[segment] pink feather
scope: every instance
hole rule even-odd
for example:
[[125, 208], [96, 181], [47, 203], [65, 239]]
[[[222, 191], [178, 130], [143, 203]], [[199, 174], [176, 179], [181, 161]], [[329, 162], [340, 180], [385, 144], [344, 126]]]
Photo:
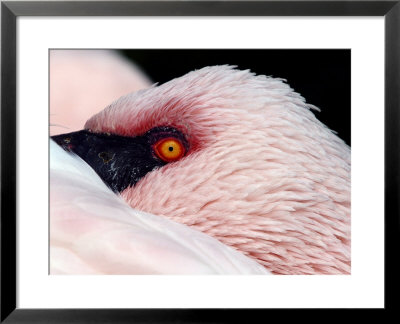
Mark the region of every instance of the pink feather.
[[187, 155], [181, 160], [149, 173], [136, 185], [123, 191], [122, 196], [133, 208], [181, 223], [203, 232], [234, 248], [257, 261], [275, 274], [349, 274], [350, 268], [350, 148], [324, 125], [317, 120], [304, 99], [281, 80], [237, 70], [228, 66], [205, 67], [164, 84], [124, 96], [87, 121], [85, 128], [95, 132], [105, 132], [128, 136], [141, 135], [152, 127], [169, 125], [177, 128], [186, 135], [191, 148]]

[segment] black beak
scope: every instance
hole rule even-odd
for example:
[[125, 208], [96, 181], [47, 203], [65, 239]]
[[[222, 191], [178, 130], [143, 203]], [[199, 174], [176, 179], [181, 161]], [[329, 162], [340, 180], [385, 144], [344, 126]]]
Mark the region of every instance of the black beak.
[[130, 186], [134, 185], [149, 172], [158, 167], [165, 165], [166, 163], [156, 157], [153, 151], [152, 145], [147, 136], [126, 137], [115, 135], [94, 133], [84, 130], [55, 136], [50, 137], [65, 150], [76, 154], [89, 164], [110, 188], [116, 192], [120, 192]]

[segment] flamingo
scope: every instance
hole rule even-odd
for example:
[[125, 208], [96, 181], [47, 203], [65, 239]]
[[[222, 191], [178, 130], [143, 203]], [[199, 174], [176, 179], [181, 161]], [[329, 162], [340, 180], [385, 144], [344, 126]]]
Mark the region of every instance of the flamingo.
[[[118, 200], [118, 205], [126, 204], [134, 217], [141, 214], [141, 219], [156, 217], [174, 224], [180, 223], [187, 229], [201, 233], [263, 267], [269, 274], [349, 274], [351, 269], [350, 250], [350, 148], [328, 128], [316, 119], [312, 111], [317, 108], [309, 104], [282, 80], [239, 70], [231, 66], [212, 66], [197, 70], [159, 86], [155, 86], [123, 96], [89, 119], [83, 130], [51, 137], [63, 149], [86, 163], [102, 179], [103, 191]], [[121, 250], [121, 258], [115, 257], [111, 263], [123, 269], [130, 262], [127, 244], [129, 234], [118, 242], [118, 235], [107, 235], [106, 224], [99, 229], [105, 234], [97, 245], [92, 242], [85, 246], [85, 240], [74, 242], [73, 236], [64, 235], [60, 227], [51, 234], [54, 244], [61, 242], [60, 255], [67, 254], [78, 263], [88, 263], [92, 269], [102, 268], [105, 259], [98, 257], [106, 243]], [[85, 236], [87, 222], [83, 220], [76, 221], [67, 217], [67, 229]], [[91, 203], [84, 211], [95, 217], [96, 204]], [[107, 220], [115, 213], [109, 208]], [[119, 221], [119, 226], [125, 223], [126, 216]], [[248, 269], [254, 270], [252, 262]]]

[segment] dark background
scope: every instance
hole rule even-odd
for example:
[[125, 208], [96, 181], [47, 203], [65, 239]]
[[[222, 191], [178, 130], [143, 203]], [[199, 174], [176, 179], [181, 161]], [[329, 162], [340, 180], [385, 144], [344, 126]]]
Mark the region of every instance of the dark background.
[[351, 145], [351, 51], [337, 49], [331, 50], [309, 50], [305, 49], [295, 50], [278, 50], [240, 49], [184, 50], [122, 50], [123, 55], [132, 60], [155, 82], [161, 84], [195, 69], [199, 69], [206, 66], [227, 64], [236, 66], [240, 69], [249, 69], [257, 74], [261, 74], [286, 79], [288, 84], [305, 98], [307, 102], [320, 108], [321, 112], [313, 111], [317, 118], [331, 129], [349, 145]]

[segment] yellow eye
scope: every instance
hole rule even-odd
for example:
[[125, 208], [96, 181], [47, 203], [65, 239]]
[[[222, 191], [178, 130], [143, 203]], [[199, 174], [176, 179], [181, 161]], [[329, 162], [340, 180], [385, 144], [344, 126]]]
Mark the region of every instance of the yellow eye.
[[166, 138], [159, 141], [155, 144], [154, 149], [158, 157], [167, 162], [171, 162], [176, 161], [183, 157], [185, 153], [185, 149], [181, 142], [178, 139], [174, 138]]

